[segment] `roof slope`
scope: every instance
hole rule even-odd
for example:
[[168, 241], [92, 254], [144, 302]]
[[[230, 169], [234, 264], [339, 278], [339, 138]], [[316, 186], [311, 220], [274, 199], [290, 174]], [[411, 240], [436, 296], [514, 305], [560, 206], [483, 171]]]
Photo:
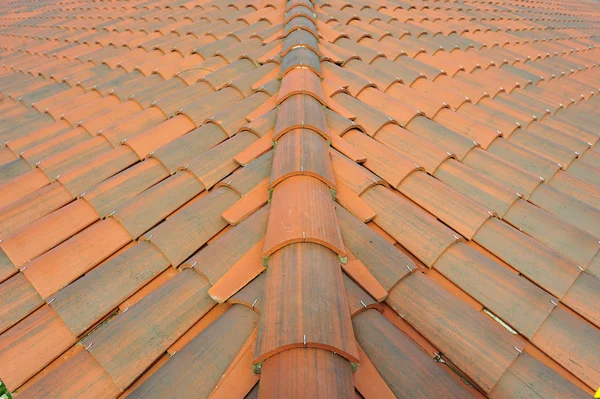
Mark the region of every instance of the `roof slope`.
[[14, 1], [0, 3], [0, 300], [0, 379], [15, 398], [107, 398], [400, 397], [586, 397], [600, 387], [600, 278], [599, 10], [596, 3], [583, 1], [460, 2], [319, 0], [71, 1]]

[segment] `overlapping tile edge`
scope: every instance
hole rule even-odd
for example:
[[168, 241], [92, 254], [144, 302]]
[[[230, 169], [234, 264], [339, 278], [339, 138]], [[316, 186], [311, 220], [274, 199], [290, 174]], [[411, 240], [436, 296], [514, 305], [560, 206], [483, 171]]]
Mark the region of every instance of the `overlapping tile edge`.
[[[55, 25], [70, 32], [65, 48], [37, 44], [42, 36], [23, 40], [28, 52], [14, 48], [14, 37], [3, 43], [10, 58], [0, 82], [25, 90], [5, 92], [1, 137], [10, 139], [3, 149], [0, 225], [5, 331], [0, 338], [0, 357], [17, 361], [0, 374], [17, 396], [34, 396], [59, 386], [63, 396], [186, 395], [178, 379], [185, 370], [186, 380], [199, 396], [247, 395], [258, 379], [250, 370], [261, 371], [260, 396], [281, 396], [282, 392], [350, 397], [355, 386], [364, 397], [425, 395], [510, 397], [525, 389], [546, 395], [550, 382], [566, 396], [579, 396], [599, 382], [593, 371], [598, 360], [598, 256], [597, 103], [597, 36], [579, 33], [594, 23], [571, 23], [570, 38], [546, 39], [533, 22], [517, 18], [508, 30], [490, 10], [479, 25], [495, 37], [525, 39], [476, 48], [475, 28], [450, 23], [472, 6], [445, 3], [444, 15], [434, 13], [437, 3], [360, 3], [292, 1], [241, 7], [229, 2], [172, 3], [145, 2], [128, 10], [150, 25], [135, 33], [126, 18], [100, 25], [106, 32], [79, 35], [76, 23]], [[165, 9], [192, 22], [196, 6], [201, 19], [213, 8], [216, 15], [189, 28], [181, 20], [165, 28], [159, 15]], [[414, 25], [443, 29], [420, 40], [425, 49], [414, 51], [414, 36], [424, 36]], [[244, 336], [219, 337], [239, 318]], [[196, 370], [190, 363], [195, 355], [211, 360]], [[496, 9], [523, 15], [527, 11], [505, 4]], [[351, 372], [359, 363], [375, 365], [375, 370]], [[258, 344], [253, 359], [244, 354], [255, 339]], [[39, 58], [56, 58], [56, 62], [38, 68]], [[76, 100], [94, 105], [72, 112]], [[128, 118], [110, 127], [102, 123], [105, 119]], [[239, 385], [223, 379], [230, 374], [242, 377]], [[89, 61], [65, 69], [76, 58]], [[446, 365], [479, 391], [465, 385]], [[139, 319], [153, 331], [137, 328]], [[235, 340], [228, 352], [217, 350]], [[144, 80], [151, 89], [136, 90]], [[261, 313], [243, 312], [240, 304]], [[494, 59], [486, 67], [481, 56]], [[244, 127], [244, 115], [254, 115]]]

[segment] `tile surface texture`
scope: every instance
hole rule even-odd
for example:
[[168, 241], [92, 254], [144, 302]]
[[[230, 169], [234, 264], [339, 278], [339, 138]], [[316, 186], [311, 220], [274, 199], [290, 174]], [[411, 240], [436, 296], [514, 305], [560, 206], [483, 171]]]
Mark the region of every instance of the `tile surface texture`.
[[587, 398], [600, 388], [600, 8], [594, 0], [328, 0], [0, 0], [0, 393], [17, 398], [368, 398]]

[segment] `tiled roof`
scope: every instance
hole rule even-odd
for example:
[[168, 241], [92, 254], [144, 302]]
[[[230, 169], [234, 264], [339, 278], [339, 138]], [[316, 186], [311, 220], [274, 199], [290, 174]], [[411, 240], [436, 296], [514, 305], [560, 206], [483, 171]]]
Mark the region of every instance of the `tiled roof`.
[[146, 1], [16, 0], [0, 2], [0, 381], [0, 397], [31, 398], [387, 398], [398, 397], [587, 398], [600, 387], [600, 47], [600, 9], [597, 2], [584, 0], [457, 1], [369, 0], [150, 0]]

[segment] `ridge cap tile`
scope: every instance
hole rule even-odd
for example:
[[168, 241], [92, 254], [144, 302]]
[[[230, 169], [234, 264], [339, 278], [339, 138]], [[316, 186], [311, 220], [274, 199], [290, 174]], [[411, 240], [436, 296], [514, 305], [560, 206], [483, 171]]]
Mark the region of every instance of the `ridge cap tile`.
[[[126, 0], [119, 2], [14, 0], [0, 4], [0, 359], [0, 379], [15, 397], [61, 395], [96, 398], [187, 395], [191, 383], [205, 397], [316, 397], [435, 396], [441, 392], [458, 397], [591, 394], [600, 385], [597, 308], [600, 271], [600, 167], [598, 125], [600, 62], [598, 11], [584, 0], [514, 3], [470, 1], [466, 3], [342, 0]], [[364, 372], [378, 382], [365, 389]]]

